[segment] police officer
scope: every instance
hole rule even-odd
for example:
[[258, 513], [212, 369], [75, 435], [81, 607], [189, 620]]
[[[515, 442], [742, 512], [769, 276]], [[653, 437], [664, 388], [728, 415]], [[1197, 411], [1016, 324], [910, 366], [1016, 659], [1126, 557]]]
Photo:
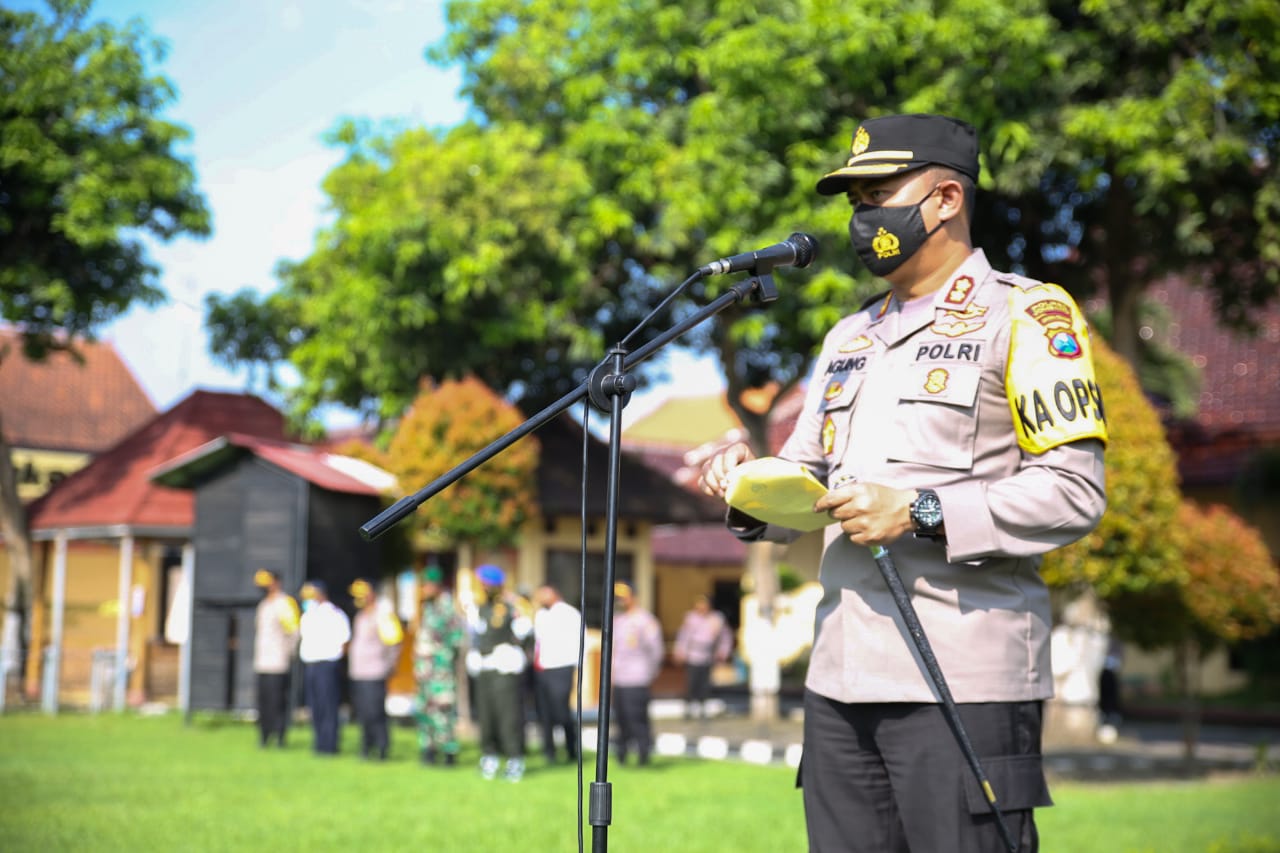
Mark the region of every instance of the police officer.
[[422, 571], [420, 587], [421, 606], [413, 644], [413, 669], [417, 687], [413, 710], [418, 736], [421, 759], [424, 764], [435, 764], [442, 758], [446, 766], [456, 765], [459, 746], [456, 734], [457, 716], [457, 680], [456, 671], [457, 653], [464, 636], [463, 622], [450, 593], [442, 588], [443, 571], [432, 564]]
[[284, 746], [287, 727], [287, 699], [289, 672], [297, 640], [299, 623], [299, 610], [296, 601], [283, 591], [280, 577], [276, 572], [263, 568], [255, 572], [254, 584], [265, 591], [264, 596], [256, 608], [253, 665], [257, 681], [257, 700], [260, 746], [265, 748], [273, 739], [280, 748]]
[[348, 656], [351, 698], [354, 714], [361, 727], [361, 757], [386, 760], [389, 742], [386, 706], [386, 683], [398, 660], [403, 638], [403, 630], [390, 602], [377, 596], [373, 584], [367, 579], [357, 579], [348, 588], [357, 612], [353, 621]]
[[[987, 802], [974, 783], [867, 545], [886, 545], [898, 567], [1012, 832], [1024, 852], [1038, 849], [1032, 809], [1050, 804], [1040, 756], [1042, 701], [1052, 694], [1049, 595], [1038, 573], [1040, 555], [1089, 533], [1105, 509], [1103, 458], [1106, 429], [1084, 319], [1070, 296], [1057, 286], [994, 270], [969, 238], [973, 199], [979, 169], [977, 133], [965, 122], [933, 114], [866, 119], [856, 130], [847, 164], [819, 180], [820, 194], [846, 194], [853, 210], [848, 233], [859, 258], [891, 288], [836, 324], [824, 341], [796, 427], [779, 454], [809, 467], [831, 489], [814, 507], [830, 516], [820, 576], [824, 587], [805, 692], [805, 748], [800, 770], [810, 847], [814, 851], [994, 851], [1004, 849]], [[741, 444], [728, 447], [703, 466], [702, 486], [709, 494], [723, 495], [726, 474], [752, 454]], [[743, 539], [788, 537], [731, 509], [728, 524]]]

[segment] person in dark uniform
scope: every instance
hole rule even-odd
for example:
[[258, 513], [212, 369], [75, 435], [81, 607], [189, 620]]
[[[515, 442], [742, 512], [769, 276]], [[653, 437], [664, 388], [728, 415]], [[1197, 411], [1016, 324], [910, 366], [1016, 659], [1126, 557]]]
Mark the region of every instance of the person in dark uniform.
[[[976, 129], [962, 121], [936, 114], [867, 118], [855, 131], [847, 164], [820, 179], [818, 193], [846, 195], [853, 210], [848, 233], [859, 259], [891, 288], [834, 325], [814, 366], [801, 415], [778, 456], [806, 467], [830, 489], [813, 507], [829, 516], [820, 576], [824, 588], [806, 682], [801, 779], [811, 851], [991, 853], [1006, 850], [989, 803], [970, 772], [869, 546], [885, 546], [893, 557], [1019, 850], [1038, 850], [1033, 808], [1050, 805], [1041, 758], [1042, 701], [1052, 695], [1049, 593], [1038, 571], [1040, 555], [1081, 538], [1096, 526], [1106, 506], [1103, 460], [1107, 432], [1101, 393], [1094, 378], [1087, 325], [1073, 299], [1059, 287], [993, 269], [969, 236], [979, 161]], [[712, 458], [702, 470], [703, 491], [723, 496], [731, 470], [752, 457], [749, 447], [735, 443]], [[727, 523], [740, 538], [784, 540], [796, 535], [732, 510]]]
[[504, 778], [512, 782], [521, 781], [525, 768], [523, 749], [523, 708], [520, 691], [521, 677], [527, 664], [525, 645], [532, 633], [532, 619], [521, 613], [515, 597], [504, 590], [505, 574], [497, 565], [487, 564], [477, 567], [476, 574], [482, 586], [482, 598], [469, 622], [472, 649], [468, 652], [468, 669], [475, 674], [476, 704], [479, 718], [481, 751], [480, 772], [485, 779], [495, 778], [501, 765], [501, 756], [506, 758]]

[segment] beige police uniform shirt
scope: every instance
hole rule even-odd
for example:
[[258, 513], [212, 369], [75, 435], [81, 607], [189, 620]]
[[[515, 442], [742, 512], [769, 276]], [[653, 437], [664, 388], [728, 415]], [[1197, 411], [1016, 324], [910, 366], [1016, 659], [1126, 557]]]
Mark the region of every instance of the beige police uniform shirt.
[[[888, 546], [956, 702], [1018, 701], [1048, 698], [1054, 690], [1049, 656], [1050, 602], [1038, 569], [1041, 554], [1076, 540], [1093, 528], [1106, 507], [1102, 453], [1106, 438], [1103, 402], [1094, 380], [1085, 325], [1074, 302], [1059, 288], [993, 270], [978, 249], [929, 300], [931, 306], [909, 305], [905, 314], [888, 296], [841, 320], [826, 337], [796, 428], [778, 455], [806, 465], [832, 488], [851, 478], [899, 488], [933, 488], [944, 507], [946, 541], [902, 537]], [[940, 702], [869, 549], [852, 543], [834, 523], [827, 527], [820, 577], [825, 592], [816, 614], [815, 637], [806, 687], [842, 702]], [[769, 527], [754, 534], [784, 540], [795, 534]]]

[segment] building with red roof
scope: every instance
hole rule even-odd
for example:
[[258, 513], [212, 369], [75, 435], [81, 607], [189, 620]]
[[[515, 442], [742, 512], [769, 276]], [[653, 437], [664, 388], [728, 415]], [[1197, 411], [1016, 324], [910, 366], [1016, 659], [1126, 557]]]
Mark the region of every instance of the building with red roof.
[[0, 327], [0, 427], [10, 448], [21, 500], [29, 501], [44, 493], [52, 485], [154, 417], [156, 409], [110, 342], [79, 342], [73, 351], [54, 351], [38, 362], [24, 357], [20, 332], [10, 327]]

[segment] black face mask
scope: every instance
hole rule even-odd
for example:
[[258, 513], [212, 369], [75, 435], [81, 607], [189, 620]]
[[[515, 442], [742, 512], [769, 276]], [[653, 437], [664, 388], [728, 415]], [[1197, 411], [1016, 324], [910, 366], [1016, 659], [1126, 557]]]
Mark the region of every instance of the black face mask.
[[849, 227], [851, 243], [860, 259], [874, 275], [883, 277], [897, 269], [922, 247], [927, 240], [943, 225], [942, 220], [931, 230], [926, 230], [920, 209], [922, 204], [938, 190], [937, 185], [916, 204], [897, 206], [880, 206], [863, 203], [856, 205]]

